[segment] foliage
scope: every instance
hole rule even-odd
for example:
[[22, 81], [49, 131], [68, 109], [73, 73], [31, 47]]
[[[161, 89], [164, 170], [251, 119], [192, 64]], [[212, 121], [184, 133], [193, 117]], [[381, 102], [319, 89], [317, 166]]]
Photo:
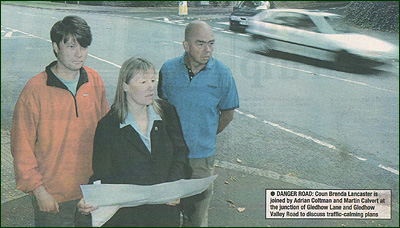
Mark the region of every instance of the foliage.
[[348, 6], [345, 12], [345, 19], [347, 22], [359, 27], [367, 29], [371, 29], [383, 31], [399, 32], [399, 1], [353, 1]]

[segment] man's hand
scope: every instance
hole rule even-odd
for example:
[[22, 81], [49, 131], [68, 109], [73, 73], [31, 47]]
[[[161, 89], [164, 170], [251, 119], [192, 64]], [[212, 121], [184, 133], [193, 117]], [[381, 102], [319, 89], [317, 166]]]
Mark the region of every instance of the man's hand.
[[97, 209], [98, 208], [97, 206], [93, 206], [90, 204], [85, 204], [84, 198], [82, 198], [77, 205], [79, 212], [85, 215], [87, 215], [92, 211]]
[[47, 213], [53, 214], [57, 214], [59, 211], [59, 205], [54, 197], [49, 193], [47, 191], [43, 186], [40, 186], [34, 190], [33, 193], [33, 194], [35, 197], [39, 206], [40, 211]]
[[218, 128], [217, 130], [217, 134], [218, 134], [223, 131], [228, 124], [233, 120], [234, 116], [234, 110], [223, 110], [225, 111], [221, 111], [220, 115]]

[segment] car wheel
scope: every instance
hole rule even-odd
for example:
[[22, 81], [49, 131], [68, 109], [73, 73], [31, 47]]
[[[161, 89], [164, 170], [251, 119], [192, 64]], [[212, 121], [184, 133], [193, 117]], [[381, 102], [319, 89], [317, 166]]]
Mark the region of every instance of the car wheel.
[[236, 28], [231, 21], [230, 23], [229, 21], [229, 30], [234, 31], [236, 30]]
[[339, 70], [346, 71], [352, 64], [353, 60], [351, 56], [347, 51], [343, 50], [336, 52], [335, 61], [335, 67]]
[[257, 37], [253, 39], [253, 50], [255, 53], [266, 54], [270, 54], [273, 49], [273, 46], [270, 40], [265, 38], [259, 38]]

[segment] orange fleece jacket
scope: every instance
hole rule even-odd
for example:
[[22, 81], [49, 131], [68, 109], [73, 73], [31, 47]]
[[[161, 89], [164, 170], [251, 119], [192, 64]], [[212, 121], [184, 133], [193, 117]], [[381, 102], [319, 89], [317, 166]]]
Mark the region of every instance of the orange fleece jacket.
[[26, 193], [30, 193], [41, 185], [60, 203], [78, 199], [82, 197], [80, 185], [87, 184], [92, 174], [92, 158], [94, 133], [98, 122], [109, 110], [104, 84], [97, 72], [85, 66], [80, 71], [80, 76], [75, 98], [65, 86], [49, 69], [57, 62], [53, 62], [41, 73], [31, 79], [25, 86], [19, 98], [15, 107], [11, 132], [11, 152], [14, 158], [14, 165], [17, 188]]

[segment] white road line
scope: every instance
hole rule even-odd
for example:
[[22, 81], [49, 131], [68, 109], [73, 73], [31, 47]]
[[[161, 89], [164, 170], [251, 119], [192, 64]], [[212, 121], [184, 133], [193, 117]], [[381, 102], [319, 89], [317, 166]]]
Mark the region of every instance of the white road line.
[[265, 123], [269, 125], [273, 126], [290, 133], [296, 135], [305, 139], [310, 140], [316, 143], [326, 147], [330, 149], [336, 150], [336, 147], [330, 144], [317, 139], [314, 139], [313, 137], [305, 135], [283, 127], [278, 124], [277, 124], [264, 120], [263, 123]]
[[89, 54], [87, 55], [96, 59], [107, 63], [117, 67], [120, 68], [121, 68], [121, 66], [117, 64], [107, 60], [101, 58], [93, 55], [91, 54]]
[[[259, 63], [266, 64], [278, 67], [287, 69], [301, 72], [309, 74], [314, 76], [315, 75], [324, 77], [345, 82], [359, 85], [369, 87], [375, 89], [392, 93], [397, 94], [398, 94], [398, 91], [395, 91], [382, 88], [374, 86], [369, 85], [365, 83], [351, 80], [329, 75], [324, 74], [320, 74], [309, 71], [291, 67], [283, 66], [281, 65], [268, 62], [256, 60], [252, 60]], [[244, 58], [244, 57], [227, 53], [218, 53], [220, 54], [229, 56], [237, 58], [249, 60], [248, 58]]]
[[21, 14], [29, 16], [38, 16], [36, 15], [26, 13], [18, 12], [16, 13]]
[[12, 36], [13, 32], [11, 31], [9, 32], [7, 32], [4, 37], [7, 37], [8, 38]]
[[[265, 120], [262, 121], [262, 122], [269, 125], [285, 131], [305, 139], [310, 140], [314, 142], [330, 149], [336, 150], [336, 147], [330, 144], [317, 139], [314, 139], [313, 137], [305, 135], [283, 127], [278, 124]], [[252, 119], [257, 119], [257, 117], [253, 115], [249, 114], [247, 114], [237, 109], [235, 109], [236, 112]]]
[[367, 159], [357, 156], [353, 154], [349, 154], [352, 156], [362, 161], [367, 161]]
[[255, 116], [250, 114], [246, 114], [246, 116], [252, 119], [257, 119], [257, 117], [255, 117]]
[[228, 25], [229, 25], [229, 22], [216, 22], [217, 24]]
[[[329, 144], [313, 138], [309, 136], [304, 135], [300, 133], [297, 133], [291, 130], [282, 127], [276, 124], [264, 120], [263, 122], [279, 128], [286, 131], [299, 136], [313, 141], [317, 143], [332, 149], [336, 149], [337, 148]], [[30, 36], [36, 38], [44, 40], [51, 42], [50, 40], [25, 32], [15, 29], [14, 29], [4, 26], [7, 29], [25, 34]], [[93, 55], [92, 54], [88, 54], [89, 56], [117, 67], [121, 69], [121, 66], [117, 64], [112, 62]], [[399, 171], [390, 167], [386, 167], [382, 165], [379, 165], [379, 167], [391, 172], [397, 175], [399, 175]], [[246, 116], [250, 118], [254, 119], [258, 118], [253, 115], [249, 114], [245, 114]], [[236, 111], [240, 114], [244, 114], [244, 113], [238, 110]], [[174, 43], [178, 44], [182, 44], [179, 42], [174, 41]], [[221, 53], [227, 55], [229, 55], [225, 53]]]
[[[310, 136], [305, 135], [283, 127], [278, 124], [270, 122], [270, 121], [263, 120], [262, 122], [269, 125], [277, 128], [282, 130], [300, 137], [314, 142], [318, 144], [333, 150], [338, 150], [335, 146], [323, 141], [314, 138]], [[385, 165], [379, 164], [378, 167], [386, 170], [397, 175], [399, 175], [399, 171], [393, 168], [384, 166]], [[252, 119], [257, 119], [257, 117], [253, 115], [249, 114], [247, 114], [237, 109], [234, 111], [241, 115], [243, 115]], [[350, 153], [349, 155], [350, 155], [361, 161], [367, 161], [367, 159], [365, 158], [360, 157]]]
[[[6, 28], [14, 31], [19, 32], [32, 37], [48, 41], [49, 42], [51, 42], [51, 40], [46, 39], [29, 33], [25, 32], [15, 29], [10, 28], [8, 27], [4, 27]], [[120, 68], [121, 68], [121, 66], [117, 64], [107, 60], [101, 58], [91, 54], [89, 54], [87, 55], [96, 59], [107, 63], [117, 67]]]
[[11, 30], [15, 32], [19, 32], [23, 34], [28, 35], [28, 36], [40, 39], [45, 40], [49, 42], [51, 42], [50, 40], [37, 36], [36, 36], [32, 34], [27, 33], [19, 30], [4, 26], [6, 28]]
[[397, 175], [399, 175], [399, 171], [390, 167], [387, 167], [381, 164], [379, 164], [379, 166], [377, 167], [379, 167], [393, 173]]
[[[276, 64], [259, 61], [257, 61], [265, 64], [274, 65], [274, 66], [289, 69], [299, 71], [312, 74], [321, 76], [334, 79], [356, 84], [365, 86], [379, 90], [380, 90], [392, 93], [398, 94], [398, 92], [382, 88], [369, 85], [365, 83], [350, 80], [332, 76], [321, 74], [316, 74], [312, 72], [308, 71], [300, 70], [302, 69], [293, 68]], [[164, 18], [164, 23], [182, 25], [186, 26], [188, 24], [186, 23], [182, 23], [184, 24], [179, 23], [183, 20], [169, 21], [169, 19], [168, 18]], [[220, 28], [214, 27], [213, 30], [222, 32], [223, 33], [231, 34], [235, 34], [235, 32], [229, 31], [219, 31], [222, 30]], [[239, 33], [238, 36], [250, 37], [250, 35], [249, 34]], [[144, 18], [144, 20], [154, 21], [158, 21], [156, 19], [150, 18]], [[227, 22], [216, 22], [219, 24], [225, 24], [223, 25], [230, 24]], [[221, 53], [221, 54], [225, 54], [230, 55], [226, 53]], [[233, 56], [238, 57], [238, 56], [233, 55]]]

